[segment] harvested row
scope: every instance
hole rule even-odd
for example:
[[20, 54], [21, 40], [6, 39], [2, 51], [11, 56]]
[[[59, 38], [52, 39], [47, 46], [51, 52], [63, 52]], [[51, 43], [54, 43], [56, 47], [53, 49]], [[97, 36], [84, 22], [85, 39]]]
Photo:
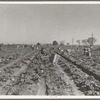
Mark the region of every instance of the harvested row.
[[[66, 59], [73, 63], [75, 65], [79, 68], [81, 68], [82, 71], [88, 74], [93, 76], [95, 79], [100, 81], [100, 74], [99, 70], [96, 69], [90, 65], [86, 64], [84, 63], [86, 62], [79, 63], [79, 61], [72, 59], [74, 58], [67, 59], [69, 58], [64, 58]], [[98, 67], [99, 67], [99, 66], [98, 65]]]
[[[33, 51], [29, 48], [24, 49], [26, 50], [19, 50], [18, 53], [16, 49], [13, 54], [13, 52], [10, 52], [8, 55], [7, 51], [3, 52], [5, 53], [1, 52], [2, 54], [0, 57], [0, 61], [1, 59], [0, 64], [0, 68], [2, 68], [6, 66], [8, 66], [12, 64], [14, 63], [12, 62], [17, 62], [18, 58], [20, 60], [21, 57], [25, 56], [25, 55], [30, 53], [31, 52]], [[2, 59], [2, 57], [3, 57], [3, 58]], [[2, 62], [2, 60], [3, 60], [3, 61]]]
[[92, 68], [88, 65], [85, 65], [85, 63], [80, 64], [79, 61], [78, 61], [71, 56], [67, 57], [66, 55], [63, 55], [57, 52], [55, 53], [57, 53], [63, 57], [63, 58], [72, 63], [79, 68], [84, 72], [90, 75], [92, 75], [95, 79], [100, 81], [100, 77], [99, 73], [100, 73], [99, 71]]
[[21, 60], [25, 58], [27, 58], [27, 56], [31, 55], [35, 52], [32, 51], [30, 52], [29, 53], [22, 56], [21, 56], [13, 61], [6, 65], [1, 68], [0, 69], [1, 70], [5, 69], [6, 68], [10, 67]]
[[47, 91], [48, 95], [83, 95], [76, 87], [66, 74], [62, 71], [58, 65], [55, 65], [55, 66], [51, 64], [51, 65], [48, 66], [48, 69], [46, 79], [46, 83], [48, 90]]
[[46, 95], [84, 95], [78, 91], [75, 85], [71, 85], [73, 84], [66, 74], [57, 66], [59, 65], [54, 65], [54, 64], [50, 62], [50, 58], [48, 62], [48, 59], [42, 59], [43, 66], [41, 66], [44, 70], [43, 69], [43, 74], [40, 76], [44, 77], [45, 81], [46, 91]]
[[[14, 67], [13, 65], [9, 67], [8, 67], [4, 70], [5, 72], [0, 73], [4, 75], [1, 76], [1, 82], [2, 84], [1, 85], [1, 90], [0, 88], [1, 94], [8, 94], [8, 92], [6, 92], [10, 89], [8, 88], [8, 90], [6, 87], [10, 87], [13, 86], [14, 83], [16, 83], [16, 81], [18, 78], [18, 76], [19, 78], [21, 74], [25, 72], [27, 68], [29, 63], [31, 62], [29, 61], [31, 60], [35, 57], [32, 57], [32, 52], [31, 54], [30, 58], [31, 57], [31, 58], [32, 59], [28, 60], [24, 61], [26, 60], [23, 61], [21, 58], [21, 61], [17, 62], [18, 63], [21, 65], [16, 64], [18, 65]], [[7, 89], [5, 92], [4, 88], [6, 88]], [[5, 76], [6, 79], [5, 80], [4, 79]], [[26, 56], [30, 55], [30, 54], [29, 54]], [[14, 71], [13, 72], [13, 73], [10, 72]], [[4, 81], [2, 82], [2, 81], [3, 79]], [[7, 72], [8, 69], [8, 74]], [[16, 69], [17, 69], [17, 70], [16, 71]], [[6, 76], [7, 76], [8, 77], [6, 77]], [[3, 90], [4, 90], [4, 91], [3, 92]]]
[[[9, 64], [0, 69], [0, 84], [2, 84], [6, 82], [9, 78], [11, 78], [14, 73], [19, 71], [19, 68], [20, 70], [23, 66], [24, 62], [25, 63], [24, 59], [25, 61], [25, 57], [26, 59], [28, 55], [29, 57], [29, 54], [31, 58], [32, 54], [34, 54], [34, 52], [30, 52], [32, 53], [27, 54], [22, 58], [20, 58]], [[30, 59], [28, 59], [28, 60], [29, 60]]]
[[15, 84], [11, 87], [9, 93], [8, 91], [8, 95], [45, 95], [45, 84], [44, 80], [41, 76], [41, 71], [38, 64], [40, 63], [38, 62], [36, 62], [36, 57], [34, 54], [34, 57], [30, 59], [30, 63], [27, 65], [27, 69], [23, 71], [20, 75], [20, 76], [17, 77]]
[[59, 62], [59, 64], [61, 67], [71, 78], [79, 88], [85, 95], [100, 95], [100, 82], [97, 80], [92, 76], [86, 73], [85, 73], [79, 68], [71, 62], [67, 60], [63, 59], [62, 58]]
[[[96, 75], [96, 77], [100, 76], [100, 65], [98, 61], [97, 63], [97, 59], [94, 57], [91, 58], [81, 54], [82, 55], [78, 54], [72, 54], [70, 57], [71, 60], [77, 64], [81, 65], [82, 66], [86, 69], [93, 73], [93, 74], [97, 74]], [[91, 67], [90, 68], [90, 66], [91, 66]], [[95, 75], [94, 75], [94, 76], [95, 76]]]

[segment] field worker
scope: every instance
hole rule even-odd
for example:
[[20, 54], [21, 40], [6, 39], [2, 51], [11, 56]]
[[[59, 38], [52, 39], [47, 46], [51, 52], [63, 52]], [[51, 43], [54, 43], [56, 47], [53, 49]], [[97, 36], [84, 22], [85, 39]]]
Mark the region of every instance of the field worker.
[[58, 48], [58, 51], [62, 53], [60, 54], [64, 54], [64, 50], [60, 48]]
[[92, 49], [88, 48], [88, 56], [91, 57], [91, 50]]
[[84, 55], [88, 56], [88, 48], [84, 48]]
[[49, 57], [51, 63], [53, 63], [53, 60], [55, 55], [56, 54], [52, 53], [54, 51], [51, 51], [52, 55], [51, 53], [50, 59]]
[[68, 55], [70, 55], [71, 51], [71, 49], [68, 49], [66, 50]]
[[21, 46], [17, 45], [17, 49], [19, 49], [19, 47]]
[[64, 55], [66, 55], [67, 57], [68, 54], [67, 50], [64, 50]]
[[61, 50], [59, 46], [58, 50], [60, 51]]
[[86, 55], [86, 48], [84, 48], [84, 55]]
[[36, 46], [36, 50], [39, 50], [39, 48], [40, 47]]
[[62, 50], [60, 47], [57, 49], [61, 51]]
[[31, 46], [32, 50], [34, 50], [34, 45]]
[[61, 52], [65, 51], [63, 50], [62, 48]]
[[41, 54], [44, 54], [44, 48], [42, 46], [41, 50]]
[[64, 51], [65, 50], [61, 49], [61, 53], [63, 56], [64, 52]]
[[59, 53], [61, 50], [60, 46], [58, 49]]

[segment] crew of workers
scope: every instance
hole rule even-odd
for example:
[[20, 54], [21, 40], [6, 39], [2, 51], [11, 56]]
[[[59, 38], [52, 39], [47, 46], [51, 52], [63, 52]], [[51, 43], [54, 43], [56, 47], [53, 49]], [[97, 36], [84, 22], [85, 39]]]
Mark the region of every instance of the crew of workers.
[[[70, 55], [72, 51], [71, 49], [62, 49], [59, 47], [57, 48], [53, 47], [55, 48], [51, 48], [53, 49], [49, 51], [55, 51], [56, 50], [60, 51], [60, 53], [65, 55], [70, 56]], [[57, 64], [58, 60], [60, 57], [58, 54], [53, 52], [52, 54], [51, 52], [51, 55], [49, 59], [51, 63], [52, 62], [53, 64]], [[84, 47], [83, 54], [84, 55], [89, 56], [87, 57], [91, 57], [91, 48], [88, 47]], [[47, 54], [48, 54], [46, 49], [39, 45], [36, 46], [38, 51], [39, 47], [41, 52], [41, 53], [43, 56], [47, 56]], [[78, 52], [81, 50], [77, 49]], [[33, 45], [33, 47], [34, 47], [34, 46]]]

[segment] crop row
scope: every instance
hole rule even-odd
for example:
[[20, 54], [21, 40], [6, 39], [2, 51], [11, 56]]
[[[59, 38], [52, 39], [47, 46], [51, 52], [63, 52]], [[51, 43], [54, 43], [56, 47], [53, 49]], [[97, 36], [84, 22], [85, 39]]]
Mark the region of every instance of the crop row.
[[75, 65], [69, 61], [65, 61], [65, 59], [61, 59], [59, 62], [59, 64], [62, 68], [72, 79], [82, 92], [86, 95], [100, 95], [100, 82], [97, 80], [92, 76], [85, 73], [79, 68]]

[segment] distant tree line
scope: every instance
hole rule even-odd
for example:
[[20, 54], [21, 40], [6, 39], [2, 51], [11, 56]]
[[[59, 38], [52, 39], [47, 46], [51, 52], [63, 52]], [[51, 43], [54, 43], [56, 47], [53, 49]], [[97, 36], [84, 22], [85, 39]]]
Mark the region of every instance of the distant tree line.
[[79, 40], [75, 41], [78, 43], [79, 46], [81, 43], [85, 46], [90, 45], [88, 46], [93, 46], [97, 40], [96, 39], [95, 37], [90, 37], [87, 39]]

